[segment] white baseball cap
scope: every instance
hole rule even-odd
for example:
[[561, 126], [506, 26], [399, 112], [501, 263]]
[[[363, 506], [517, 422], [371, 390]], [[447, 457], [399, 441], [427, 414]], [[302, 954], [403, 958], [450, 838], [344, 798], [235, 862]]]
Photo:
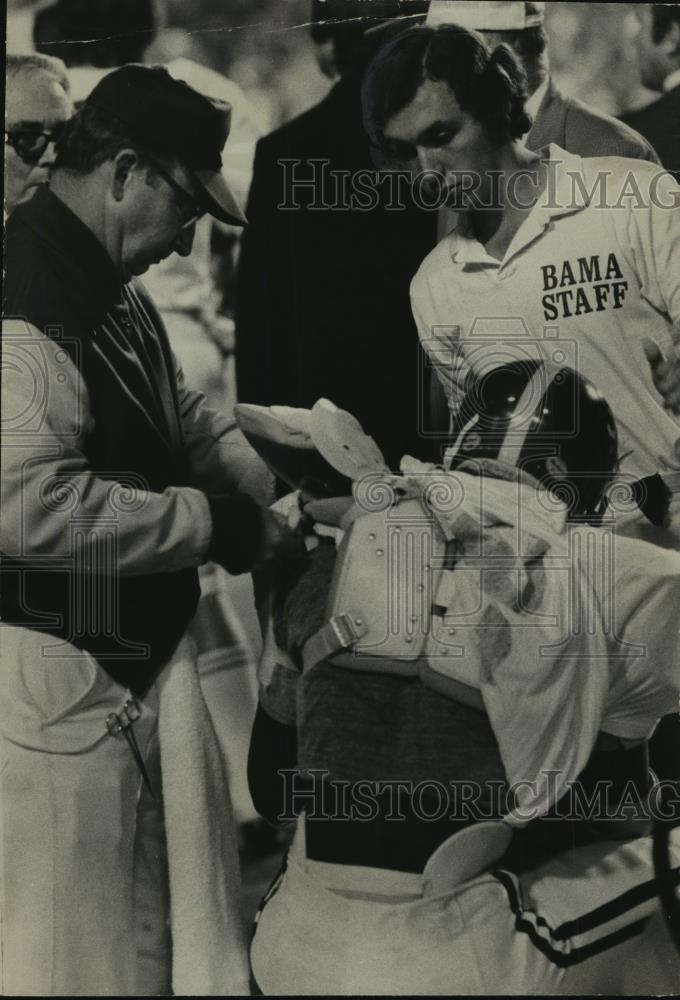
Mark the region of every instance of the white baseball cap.
[[494, 31], [511, 30], [520, 30], [542, 24], [544, 19], [544, 2], [538, 2], [528, 5], [522, 0], [485, 0], [485, 2], [474, 2], [474, 0], [431, 0], [425, 24], [433, 28], [445, 24], [455, 24], [469, 29]]

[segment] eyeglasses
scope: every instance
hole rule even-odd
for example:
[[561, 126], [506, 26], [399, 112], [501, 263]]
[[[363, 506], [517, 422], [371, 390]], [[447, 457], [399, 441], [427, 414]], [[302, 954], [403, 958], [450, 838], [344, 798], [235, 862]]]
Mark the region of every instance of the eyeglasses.
[[157, 160], [151, 158], [147, 156], [154, 168], [170, 187], [176, 195], [181, 211], [182, 216], [185, 218], [181, 225], [181, 229], [186, 229], [193, 225], [205, 214], [205, 210], [189, 192], [184, 189], [169, 172], [165, 170]]
[[36, 165], [42, 158], [49, 144], [57, 141], [62, 130], [63, 126], [59, 126], [48, 130], [39, 131], [26, 129], [5, 131], [5, 143], [10, 145], [22, 161], [30, 165]]

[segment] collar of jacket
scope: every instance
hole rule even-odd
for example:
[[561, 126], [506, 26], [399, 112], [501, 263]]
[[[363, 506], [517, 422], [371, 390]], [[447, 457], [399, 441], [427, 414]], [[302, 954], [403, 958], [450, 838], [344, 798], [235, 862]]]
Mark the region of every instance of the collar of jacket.
[[105, 248], [93, 233], [46, 185], [42, 185], [25, 205], [18, 206], [10, 219], [16, 224], [21, 223], [32, 231], [42, 243], [48, 246], [59, 260], [60, 270], [67, 272], [69, 282], [78, 289], [78, 302], [92, 324], [98, 323], [113, 306], [123, 302], [123, 282]]
[[554, 143], [550, 143], [547, 149], [537, 150], [547, 164], [548, 175], [547, 184], [508, 247], [502, 261], [488, 254], [484, 245], [475, 238], [470, 212], [464, 211], [454, 213], [447, 238], [451, 259], [463, 265], [501, 267], [508, 263], [521, 249], [534, 241], [546, 228], [553, 218], [578, 212], [587, 207], [596, 189], [588, 190], [587, 184], [575, 184], [574, 177], [584, 175], [584, 160], [581, 156], [566, 151]]
[[547, 89], [537, 111], [531, 128], [524, 139], [528, 148], [532, 150], [540, 149], [552, 143], [564, 148], [566, 133], [567, 102], [556, 86], [551, 78], [549, 77]]

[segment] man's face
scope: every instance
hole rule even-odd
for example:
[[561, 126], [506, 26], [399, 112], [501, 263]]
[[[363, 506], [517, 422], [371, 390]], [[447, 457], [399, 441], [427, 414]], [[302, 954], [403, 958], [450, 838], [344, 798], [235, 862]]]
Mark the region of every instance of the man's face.
[[[70, 118], [73, 112], [73, 107], [59, 80], [51, 74], [41, 71], [21, 72], [10, 79], [6, 96], [6, 132], [16, 137], [20, 151], [30, 149], [36, 143], [38, 150], [45, 139], [40, 139], [39, 133], [57, 129]], [[19, 203], [31, 197], [37, 186], [48, 179], [50, 167], [54, 161], [54, 142], [48, 142], [36, 162], [26, 162], [26, 158], [36, 159], [29, 154], [23, 158], [6, 139], [5, 146], [5, 202], [8, 213]]]
[[445, 200], [447, 204], [455, 203], [460, 208], [459, 198], [464, 188], [470, 189], [474, 182], [477, 196], [484, 197], [490, 186], [489, 171], [497, 169], [498, 151], [489, 141], [481, 123], [469, 113], [461, 108], [452, 90], [446, 82], [426, 80], [420, 87], [411, 103], [395, 114], [384, 126], [385, 149], [389, 157], [407, 162], [416, 160], [421, 170], [440, 174], [442, 179], [431, 184], [432, 191], [446, 189]]
[[191, 252], [197, 219], [203, 214], [190, 174], [179, 164], [146, 163], [141, 160], [130, 174], [123, 197], [116, 209], [120, 217], [120, 268], [126, 279], [143, 274], [154, 264], [176, 252], [185, 257]]

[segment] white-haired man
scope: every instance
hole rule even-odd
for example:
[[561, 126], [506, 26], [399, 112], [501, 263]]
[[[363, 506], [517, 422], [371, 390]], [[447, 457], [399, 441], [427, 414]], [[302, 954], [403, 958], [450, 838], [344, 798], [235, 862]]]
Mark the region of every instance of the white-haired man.
[[4, 196], [5, 214], [9, 214], [17, 204], [31, 197], [37, 187], [48, 179], [49, 169], [54, 160], [55, 141], [61, 127], [71, 116], [73, 108], [69, 94], [69, 83], [64, 64], [60, 60], [40, 55], [19, 55], [11, 54], [7, 56], [6, 75], [6, 110], [4, 176]]

